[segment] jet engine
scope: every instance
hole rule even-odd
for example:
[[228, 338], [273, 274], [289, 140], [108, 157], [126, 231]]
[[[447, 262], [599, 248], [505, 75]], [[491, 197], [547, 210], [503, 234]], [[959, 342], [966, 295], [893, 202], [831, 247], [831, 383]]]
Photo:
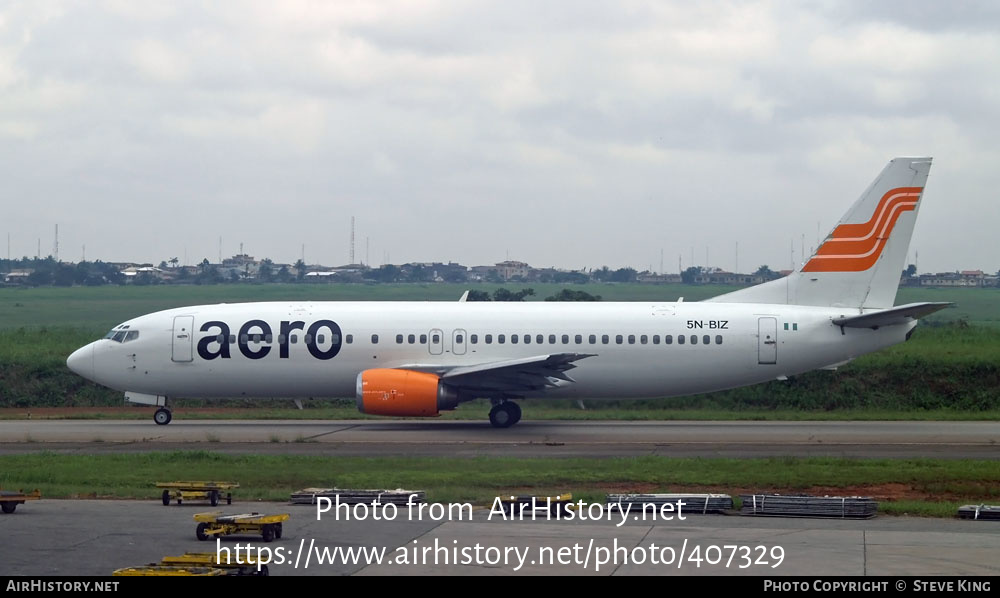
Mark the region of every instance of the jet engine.
[[438, 416], [440, 411], [453, 410], [459, 402], [457, 390], [441, 382], [438, 376], [428, 373], [402, 369], [368, 369], [358, 375], [356, 385], [356, 403], [360, 412], [370, 414], [396, 416]]

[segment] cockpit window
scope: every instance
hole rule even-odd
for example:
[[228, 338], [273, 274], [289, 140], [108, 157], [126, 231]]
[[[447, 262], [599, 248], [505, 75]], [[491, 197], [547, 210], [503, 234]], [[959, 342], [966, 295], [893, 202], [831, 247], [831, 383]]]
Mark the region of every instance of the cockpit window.
[[121, 343], [136, 340], [139, 336], [139, 330], [129, 330], [130, 326], [126, 325], [118, 325], [106, 334], [103, 338], [109, 340]]

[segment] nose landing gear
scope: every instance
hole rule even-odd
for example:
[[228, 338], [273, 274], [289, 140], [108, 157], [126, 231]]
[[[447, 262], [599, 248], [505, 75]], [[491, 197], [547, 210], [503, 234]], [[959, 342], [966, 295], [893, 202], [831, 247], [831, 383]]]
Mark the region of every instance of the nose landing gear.
[[490, 421], [493, 426], [499, 428], [508, 428], [519, 422], [522, 414], [520, 406], [516, 403], [508, 400], [494, 405], [489, 414]]

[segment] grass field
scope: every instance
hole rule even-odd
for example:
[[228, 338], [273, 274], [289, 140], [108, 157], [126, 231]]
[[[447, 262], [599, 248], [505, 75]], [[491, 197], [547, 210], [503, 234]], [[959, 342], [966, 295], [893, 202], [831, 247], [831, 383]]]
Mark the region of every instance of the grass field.
[[430, 458], [378, 458], [301, 456], [223, 455], [205, 451], [104, 455], [62, 455], [43, 453], [0, 457], [0, 487], [40, 489], [46, 498], [82, 497], [156, 499], [160, 493], [152, 484], [177, 479], [225, 479], [239, 482], [238, 499], [287, 500], [291, 491], [306, 487], [399, 488], [425, 490], [430, 501], [488, 505], [496, 495], [515, 493], [552, 494], [571, 491], [576, 499], [601, 502], [607, 492], [638, 492], [717, 491], [732, 494], [763, 492], [863, 495], [878, 498], [881, 513], [952, 517], [959, 505], [996, 501], [1000, 495], [1000, 467], [995, 462], [921, 459], [907, 460], [812, 458], [736, 459], [680, 459], [653, 457], [596, 459]]
[[[837, 372], [817, 371], [788, 380], [699, 396], [659, 400], [586, 402], [586, 411], [567, 401], [533, 401], [526, 407], [538, 419], [955, 419], [995, 419], [1000, 409], [1000, 314], [996, 291], [985, 289], [901, 289], [900, 301], [955, 300], [960, 307], [944, 310], [923, 322], [910, 342], [858, 359]], [[0, 417], [24, 417], [23, 407], [112, 406], [122, 404], [121, 394], [96, 385], [69, 372], [64, 360], [73, 350], [101, 336], [111, 326], [136, 315], [180, 305], [259, 300], [324, 299], [401, 299], [455, 300], [468, 285], [250, 285], [0, 289], [0, 408], [19, 408], [0, 413]], [[658, 301], [703, 298], [726, 289], [713, 286], [594, 284], [572, 286], [608, 299]], [[327, 401], [303, 413], [308, 417], [361, 417], [352, 406], [342, 407]], [[277, 417], [300, 417], [279, 401], [252, 403], [268, 409]], [[470, 407], [445, 416], [455, 418], [480, 417], [483, 410]], [[539, 299], [556, 292], [559, 285], [533, 285]], [[243, 401], [230, 401], [220, 405], [247, 407]], [[203, 405], [199, 402], [179, 402], [179, 406]], [[480, 285], [486, 291], [498, 285]]]

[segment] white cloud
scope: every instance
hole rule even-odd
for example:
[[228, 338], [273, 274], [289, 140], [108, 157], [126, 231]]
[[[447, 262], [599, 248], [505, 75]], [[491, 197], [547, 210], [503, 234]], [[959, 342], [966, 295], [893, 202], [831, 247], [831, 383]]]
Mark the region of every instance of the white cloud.
[[177, 84], [184, 82], [187, 78], [189, 70], [188, 59], [182, 53], [161, 40], [146, 38], [133, 43], [127, 59], [143, 76], [155, 82]]

